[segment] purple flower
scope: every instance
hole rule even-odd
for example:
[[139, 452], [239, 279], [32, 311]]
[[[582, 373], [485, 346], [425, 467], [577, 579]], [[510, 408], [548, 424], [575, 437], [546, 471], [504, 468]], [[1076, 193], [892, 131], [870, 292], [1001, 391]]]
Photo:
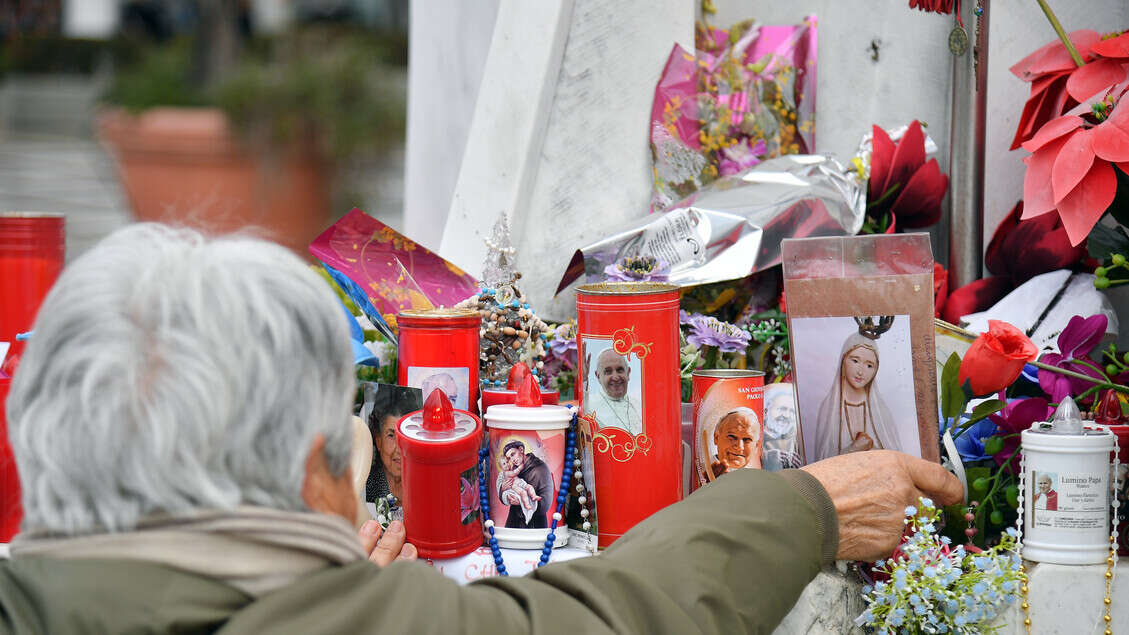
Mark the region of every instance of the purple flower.
[[[1085, 318], [1074, 315], [1060, 334], [1057, 341], [1060, 353], [1045, 353], [1038, 360], [1045, 364], [1102, 379], [1101, 373], [1093, 367], [1093, 363], [1086, 357], [1097, 345], [1105, 333], [1109, 319], [1102, 313]], [[1091, 384], [1083, 380], [1040, 369], [1038, 373], [1039, 384], [1043, 391], [1050, 395], [1052, 401], [1058, 402], [1067, 396], [1077, 395], [1085, 391]]]
[[704, 317], [700, 314], [691, 314], [681, 309], [679, 311], [679, 318], [680, 326], [693, 326]]
[[697, 346], [714, 346], [721, 352], [744, 352], [748, 346], [751, 335], [746, 331], [729, 323], [706, 316], [698, 316], [697, 320], [691, 323], [692, 332], [687, 336], [687, 341]]
[[761, 162], [761, 157], [768, 151], [764, 140], [760, 139], [750, 148], [747, 140], [733, 146], [727, 147], [722, 150], [722, 159], [719, 164], [719, 176], [727, 176], [738, 173], [748, 168], [755, 166]]
[[646, 255], [640, 256], [628, 256], [615, 263], [607, 266], [604, 271], [607, 280], [619, 282], [641, 282], [645, 281], [662, 282], [669, 280], [670, 267], [665, 261]]
[[570, 351], [573, 352], [577, 351], [577, 346], [575, 330], [572, 324], [566, 323], [560, 325], [555, 329], [551, 338], [548, 343], [551, 350], [554, 356], [562, 358], [566, 357]]

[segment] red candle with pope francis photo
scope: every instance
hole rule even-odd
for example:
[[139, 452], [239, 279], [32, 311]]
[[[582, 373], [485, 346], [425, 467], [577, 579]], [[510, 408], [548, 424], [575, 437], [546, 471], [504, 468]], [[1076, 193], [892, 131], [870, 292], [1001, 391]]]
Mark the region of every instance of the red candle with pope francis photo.
[[583, 285], [577, 288], [578, 348], [578, 388], [582, 396], [582, 414], [579, 433], [584, 450], [586, 488], [594, 481], [597, 531], [600, 548], [608, 546], [643, 519], [682, 498], [682, 467], [678, 328], [679, 289], [676, 285], [650, 282], [611, 282]]

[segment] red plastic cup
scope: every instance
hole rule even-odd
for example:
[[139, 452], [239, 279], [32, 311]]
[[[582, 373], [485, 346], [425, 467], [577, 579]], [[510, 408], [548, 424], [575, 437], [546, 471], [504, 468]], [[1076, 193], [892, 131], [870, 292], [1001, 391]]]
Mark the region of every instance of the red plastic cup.
[[11, 346], [1, 369], [11, 376], [25, 343], [15, 341], [15, 335], [31, 330], [39, 306], [63, 268], [65, 255], [65, 231], [63, 214], [9, 212], [0, 214], [0, 343], [9, 342]]
[[10, 384], [10, 379], [0, 377], [0, 543], [8, 542], [18, 531], [22, 513], [18, 475], [12, 451], [8, 441], [5, 411], [4, 407]]
[[63, 268], [65, 255], [65, 228], [63, 214], [9, 212], [0, 214], [0, 344], [9, 343], [10, 347], [0, 363], [0, 542], [6, 542], [17, 532], [21, 516], [20, 493], [17, 472], [8, 441], [4, 403], [6, 399], [10, 381], [9, 377], [14, 373], [25, 344], [15, 339], [16, 335], [31, 330], [40, 304]]

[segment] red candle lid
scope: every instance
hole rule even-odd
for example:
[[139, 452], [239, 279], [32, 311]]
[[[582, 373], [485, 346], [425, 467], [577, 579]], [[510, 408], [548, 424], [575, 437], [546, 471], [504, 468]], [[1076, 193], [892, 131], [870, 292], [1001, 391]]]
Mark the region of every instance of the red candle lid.
[[423, 410], [412, 413], [400, 421], [401, 434], [411, 439], [423, 441], [449, 441], [467, 436], [475, 430], [476, 422], [473, 416], [464, 411], [454, 409], [443, 389], [436, 388], [426, 399]]
[[535, 378], [532, 374], [526, 374], [521, 384], [517, 389], [515, 404], [518, 407], [528, 408], [531, 407], [535, 408], [543, 405], [541, 390]]
[[506, 388], [509, 390], [517, 390], [522, 384], [526, 377], [531, 375], [529, 367], [523, 362], [517, 362], [511, 367]]

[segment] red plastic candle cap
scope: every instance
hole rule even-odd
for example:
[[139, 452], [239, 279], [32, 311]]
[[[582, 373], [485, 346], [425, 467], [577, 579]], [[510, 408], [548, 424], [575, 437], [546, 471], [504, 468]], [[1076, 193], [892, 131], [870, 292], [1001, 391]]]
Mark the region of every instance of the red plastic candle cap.
[[517, 389], [515, 405], [519, 407], [540, 407], [543, 405], [541, 391], [535, 377], [531, 373], [524, 378], [521, 385]]
[[422, 427], [429, 432], [438, 432], [455, 430], [455, 423], [452, 404], [442, 389], [436, 387], [426, 399], [423, 410], [422, 419]]
[[524, 382], [525, 378], [531, 375], [530, 368], [523, 362], [517, 362], [512, 366], [508, 376], [507, 387], [508, 390], [517, 390]]
[[1100, 424], [1109, 425], [1116, 425], [1122, 422], [1123, 415], [1120, 401], [1114, 390], [1108, 390], [1102, 397], [1099, 402], [1095, 415], [1095, 421]]

